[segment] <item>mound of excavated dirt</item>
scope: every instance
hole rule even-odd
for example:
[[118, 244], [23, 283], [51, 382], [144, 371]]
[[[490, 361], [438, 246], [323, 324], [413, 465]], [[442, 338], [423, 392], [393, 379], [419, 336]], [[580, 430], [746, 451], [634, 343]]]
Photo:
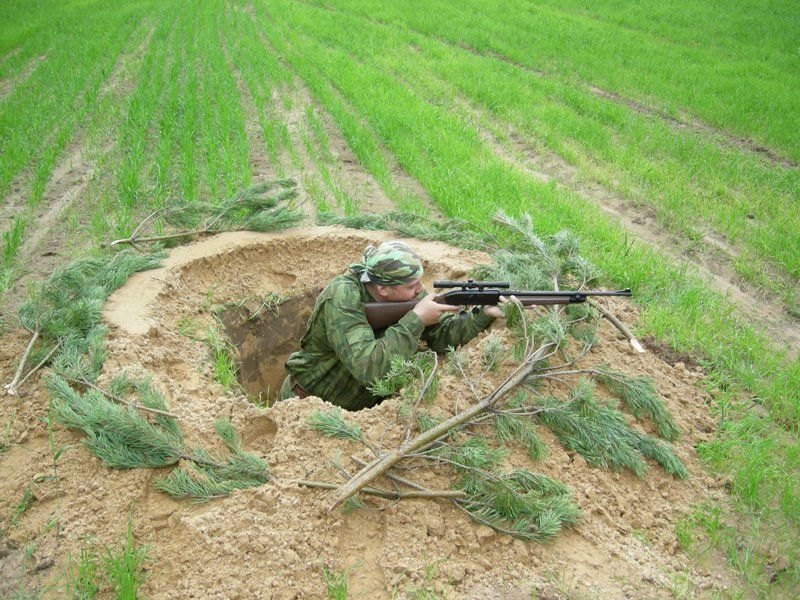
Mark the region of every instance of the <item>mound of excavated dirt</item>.
[[[650, 377], [684, 434], [674, 447], [692, 475], [685, 481], [675, 480], [654, 464], [644, 478], [589, 467], [581, 457], [564, 450], [546, 430], [541, 432], [550, 449], [544, 461], [532, 465], [521, 448], [511, 453], [508, 466], [525, 466], [568, 483], [584, 515], [578, 525], [547, 544], [522, 543], [478, 525], [446, 500], [367, 501], [367, 508], [348, 513], [328, 512], [329, 493], [286, 483], [294, 477], [338, 481], [330, 462], [337, 458], [352, 472], [358, 470], [349, 455], [367, 457], [357, 444], [323, 437], [306, 426], [306, 416], [329, 405], [318, 399], [292, 400], [264, 409], [225, 390], [212, 379], [207, 345], [185, 334], [189, 324], [210, 325], [210, 306], [274, 294], [312, 298], [315, 291], [359, 256], [365, 245], [388, 235], [335, 228], [310, 228], [278, 234], [227, 233], [173, 251], [162, 269], [138, 274], [109, 299], [103, 316], [109, 327], [103, 382], [121, 371], [151, 377], [178, 418], [188, 446], [215, 447], [214, 419], [230, 416], [247, 448], [267, 460], [275, 479], [268, 484], [203, 504], [173, 500], [153, 488], [153, 480], [166, 474], [152, 470], [111, 471], [79, 445], [80, 435], [55, 427], [54, 447], [68, 446], [54, 466], [45, 417], [48, 399], [39, 385], [25, 397], [3, 399], [1, 428], [10, 447], [0, 458], [0, 514], [7, 537], [0, 546], [0, 574], [15, 583], [25, 563], [28, 585], [52, 585], [52, 596], [60, 596], [68, 563], [87, 544], [118, 545], [132, 511], [136, 542], [148, 546], [151, 559], [143, 595], [152, 598], [278, 598], [325, 597], [324, 568], [347, 573], [352, 598], [410, 597], [425, 590], [444, 598], [527, 598], [534, 597], [671, 598], [674, 588], [688, 581], [702, 594], [730, 585], [726, 571], [695, 563], [678, 548], [674, 524], [695, 505], [712, 496], [723, 496], [720, 483], [701, 472], [693, 447], [713, 434], [707, 397], [698, 387], [702, 372], [668, 364], [652, 353], [637, 354], [608, 323], [601, 324], [601, 343], [588, 354], [583, 365], [609, 364], [626, 373]], [[426, 280], [463, 278], [469, 268], [487, 257], [439, 244], [414, 240], [410, 242], [426, 260]], [[372, 409], [346, 415], [375, 443], [390, 449], [403, 437], [395, 402], [391, 399]], [[443, 375], [434, 409], [450, 415], [453, 401], [468, 402], [471, 396], [460, 380]], [[8, 380], [26, 337], [13, 332], [5, 337], [0, 358], [0, 375]], [[448, 471], [424, 471], [414, 476], [434, 489], [449, 486]], [[625, 322], [634, 325], [638, 313], [626, 302], [607, 305]], [[30, 508], [15, 518], [15, 510], [27, 487], [34, 496]], [[18, 550], [35, 542], [25, 562]], [[502, 322], [491, 327], [505, 337]], [[475, 354], [480, 338], [467, 346]], [[487, 391], [497, 379], [481, 382]]]

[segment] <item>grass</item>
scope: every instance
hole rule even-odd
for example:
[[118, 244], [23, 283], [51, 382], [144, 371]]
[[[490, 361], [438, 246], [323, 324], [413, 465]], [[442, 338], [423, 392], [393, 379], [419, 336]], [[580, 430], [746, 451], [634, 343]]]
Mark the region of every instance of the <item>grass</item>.
[[237, 389], [239, 385], [237, 377], [238, 369], [236, 357], [236, 349], [231, 343], [221, 332], [218, 326], [208, 327], [204, 340], [211, 354], [211, 366], [214, 380], [221, 384], [226, 391], [233, 389]]
[[[796, 318], [800, 262], [799, 169], [786, 164], [800, 161], [798, 84], [800, 79], [794, 36], [800, 17], [796, 2], [736, 0], [724, 5], [683, 1], [587, 4], [576, 0], [497, 3], [431, 0], [421, 12], [415, 3], [367, 0], [179, 3], [130, 0], [118, 4], [72, 0], [58, 4], [10, 0], [0, 5], [0, 41], [0, 104], [0, 202], [9, 217], [0, 223], [0, 294], [20, 283], [20, 256], [33, 232], [53, 174], [75, 147], [96, 167], [76, 207], [65, 216], [66, 235], [99, 243], [128, 235], [144, 215], [177, 199], [192, 201], [226, 197], [258, 176], [254, 161], [259, 156], [273, 176], [298, 175], [319, 210], [360, 211], [332, 154], [329, 123], [334, 123], [362, 168], [400, 209], [419, 213], [435, 211], [485, 226], [496, 210], [532, 213], [541, 235], [568, 228], [580, 235], [586, 257], [603, 266], [609, 285], [631, 286], [643, 315], [639, 330], [702, 358], [719, 428], [716, 438], [698, 449], [709, 468], [729, 479], [736, 505], [736, 525], [708, 539], [722, 547], [759, 593], [800, 585], [796, 567], [775, 578], [762, 557], [765, 543], [797, 563], [800, 493], [793, 484], [800, 472], [797, 438], [800, 427], [800, 362], [783, 354], [695, 272], [636, 242], [574, 188], [597, 184], [633, 212], [645, 210], [665, 229], [702, 253], [704, 237], [713, 235], [732, 249], [732, 270], [753, 287], [780, 298]], [[214, 363], [222, 381], [235, 382], [235, 372], [223, 344], [215, 344]], [[433, 207], [398, 184], [398, 174], [417, 180]], [[548, 166], [562, 185], [542, 182], [525, 170]], [[686, 543], [700, 526], [695, 521], [675, 535]], [[307, 90], [312, 102], [301, 106], [299, 89]]]
[[20, 500], [14, 508], [10, 520], [11, 524], [15, 526], [19, 523], [19, 518], [27, 512], [33, 505], [36, 500], [36, 497], [32, 490], [32, 483], [24, 487], [22, 496]]
[[136, 545], [133, 534], [133, 519], [130, 515], [123, 543], [118, 547], [110, 546], [100, 550], [91, 545], [82, 548], [77, 559], [71, 560], [67, 571], [66, 592], [72, 599], [89, 600], [99, 597], [107, 597], [108, 592], [113, 592], [114, 597], [120, 600], [134, 600], [139, 597], [139, 590], [144, 580], [144, 567], [148, 560], [148, 551], [146, 547]]
[[326, 597], [330, 600], [347, 600], [348, 594], [347, 573], [338, 573], [327, 568], [328, 567], [323, 567], [323, 578], [326, 588]]

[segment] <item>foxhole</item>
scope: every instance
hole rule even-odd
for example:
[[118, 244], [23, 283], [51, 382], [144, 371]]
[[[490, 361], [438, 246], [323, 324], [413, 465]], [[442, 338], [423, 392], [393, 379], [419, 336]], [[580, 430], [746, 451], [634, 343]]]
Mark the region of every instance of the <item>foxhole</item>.
[[289, 355], [300, 348], [300, 341], [305, 331], [307, 322], [312, 312], [315, 299], [321, 288], [269, 305], [250, 302], [223, 311], [219, 316], [229, 340], [238, 350], [238, 380], [248, 397], [257, 404], [273, 405], [285, 376], [284, 364]]

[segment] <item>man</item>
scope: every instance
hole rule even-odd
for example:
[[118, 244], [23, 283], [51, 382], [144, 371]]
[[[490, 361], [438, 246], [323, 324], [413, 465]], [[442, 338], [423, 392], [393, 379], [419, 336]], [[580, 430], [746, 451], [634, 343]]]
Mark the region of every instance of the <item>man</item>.
[[[386, 241], [376, 247], [368, 245], [360, 263], [349, 265], [350, 273], [334, 278], [318, 297], [299, 351], [289, 356], [286, 365], [287, 376], [279, 393], [280, 400], [296, 396], [315, 395], [350, 411], [374, 406], [384, 399], [374, 395], [366, 388], [388, 373], [392, 357], [410, 358], [416, 353], [419, 340], [423, 340], [433, 351], [443, 351], [450, 347], [466, 343], [503, 313], [498, 306], [489, 306], [462, 319], [454, 315], [458, 307], [437, 303], [434, 296], [425, 294], [421, 280], [423, 269], [419, 256], [402, 241]], [[421, 298], [414, 308], [393, 325], [375, 332], [366, 320], [364, 303], [408, 301]]]

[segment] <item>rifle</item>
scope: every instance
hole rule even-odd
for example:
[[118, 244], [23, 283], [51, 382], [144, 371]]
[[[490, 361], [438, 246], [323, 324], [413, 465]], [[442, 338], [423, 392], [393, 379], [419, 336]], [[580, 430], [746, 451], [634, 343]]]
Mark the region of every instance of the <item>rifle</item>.
[[[471, 279], [466, 281], [434, 281], [433, 287], [437, 289], [457, 288], [439, 295], [438, 302], [458, 306], [482, 306], [499, 304], [501, 296], [515, 296], [523, 306], [582, 303], [592, 296], [607, 296], [632, 297], [631, 289], [612, 291], [575, 291], [571, 290], [559, 291], [532, 291], [510, 290], [510, 282], [491, 282], [475, 281]], [[379, 330], [395, 324], [420, 301], [416, 299], [403, 302], [386, 302], [366, 303], [364, 307], [367, 320], [373, 329]]]

